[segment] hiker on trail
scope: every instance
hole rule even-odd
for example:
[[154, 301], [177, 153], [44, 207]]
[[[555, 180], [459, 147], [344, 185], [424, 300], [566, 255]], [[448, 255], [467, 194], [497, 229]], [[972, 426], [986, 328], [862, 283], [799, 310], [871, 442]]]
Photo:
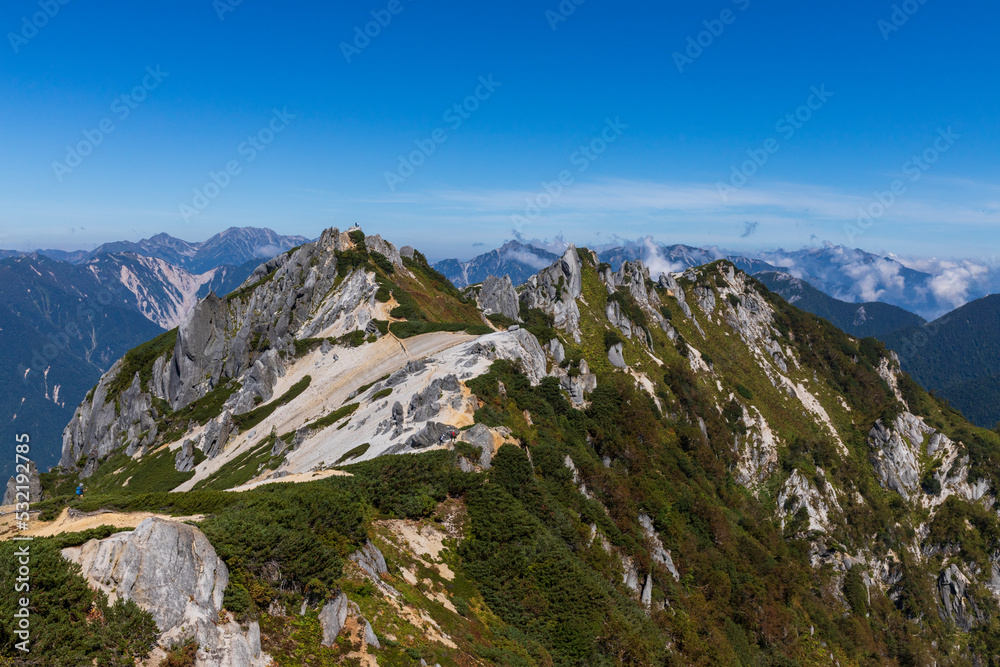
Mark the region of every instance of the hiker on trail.
[[76, 495], [80, 498], [82, 499], [84, 492], [84, 486], [81, 484], [77, 486], [76, 491]]

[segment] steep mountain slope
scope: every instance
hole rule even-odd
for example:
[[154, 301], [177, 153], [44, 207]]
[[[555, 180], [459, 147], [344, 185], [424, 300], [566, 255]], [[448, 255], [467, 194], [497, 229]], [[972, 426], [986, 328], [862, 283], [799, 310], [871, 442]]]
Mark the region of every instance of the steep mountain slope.
[[515, 285], [520, 285], [540, 269], [551, 263], [558, 256], [550, 252], [516, 241], [509, 241], [500, 248], [478, 256], [467, 262], [461, 262], [456, 259], [447, 259], [435, 264], [434, 268], [440, 272], [459, 288], [482, 282], [489, 276], [509, 276]]
[[904, 369], [925, 387], [934, 390], [947, 399], [974, 423], [989, 428], [1000, 422], [1000, 404], [997, 400], [999, 388], [996, 379], [1000, 372], [1000, 295], [992, 295], [972, 302], [933, 322], [919, 326], [904, 328], [889, 334], [883, 338], [887, 345], [898, 353]]
[[[616, 272], [588, 250], [572, 247], [513, 294], [491, 296], [491, 303], [519, 302], [518, 324], [501, 311], [487, 317], [410, 248], [400, 248], [356, 230], [335, 231], [269, 262], [229, 298], [207, 297], [176, 330], [133, 350], [103, 377], [64, 432], [63, 470], [43, 475], [45, 518], [70, 508], [209, 515], [197, 526], [228, 570], [224, 598], [201, 605], [279, 665], [338, 663], [562, 665], [987, 665], [999, 651], [1000, 535], [995, 503], [1000, 473], [1000, 435], [974, 427], [924, 392], [875, 339], [859, 340], [796, 308], [726, 261], [653, 278], [641, 262], [624, 262]], [[129, 538], [97, 534], [84, 553], [112, 553], [117, 540], [144, 538], [139, 528]], [[79, 477], [89, 488], [83, 501], [65, 495]], [[510, 290], [506, 281], [491, 281], [490, 290]]]
[[878, 302], [870, 302], [861, 304], [849, 303], [832, 298], [803, 281], [784, 273], [776, 272], [759, 272], [753, 276], [776, 294], [780, 294], [785, 300], [801, 309], [828, 320], [843, 331], [860, 338], [873, 337], [881, 339], [888, 334], [902, 328], [922, 326], [926, 322], [918, 316], [895, 306]]
[[[105, 286], [85, 269], [36, 255], [0, 260], [0, 380], [5, 388], [0, 399], [0, 410], [5, 416], [3, 432], [10, 442], [16, 433], [29, 432], [33, 439], [32, 453], [40, 467], [47, 468], [57, 462], [61, 445], [61, 432], [78, 404], [103, 373], [129, 349], [158, 333], [162, 330], [125, 303], [122, 295]], [[6, 457], [0, 463], [0, 474], [9, 475], [13, 467], [13, 457]]]
[[121, 291], [126, 304], [133, 307], [151, 321], [164, 329], [175, 328], [196, 304], [199, 297], [204, 297], [210, 292], [223, 295], [239, 286], [261, 262], [256, 260], [238, 267], [232, 266], [217, 266], [201, 274], [194, 274], [162, 259], [127, 253], [96, 255], [82, 265], [96, 277], [101, 284], [111, 288], [124, 287], [126, 291]]

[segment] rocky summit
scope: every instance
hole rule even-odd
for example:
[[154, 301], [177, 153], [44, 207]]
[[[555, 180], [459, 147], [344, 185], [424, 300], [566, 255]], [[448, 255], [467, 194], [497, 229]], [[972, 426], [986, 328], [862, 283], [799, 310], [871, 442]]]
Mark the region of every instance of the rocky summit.
[[[73, 602], [78, 617], [112, 637], [125, 620], [142, 629], [122, 654], [149, 664], [246, 665], [983, 665], [1000, 664], [1000, 434], [972, 425], [901, 371], [899, 359], [874, 338], [856, 338], [795, 307], [727, 260], [656, 275], [639, 259], [607, 264], [594, 252], [572, 246], [519, 285], [503, 274], [457, 289], [416, 250], [354, 229], [331, 230], [264, 263], [233, 293], [203, 297], [175, 328], [128, 352], [100, 379], [65, 428], [60, 466], [32, 476], [46, 533], [37, 542], [66, 572], [44, 585]], [[77, 642], [62, 647], [65, 662], [111, 660], [109, 650]]]

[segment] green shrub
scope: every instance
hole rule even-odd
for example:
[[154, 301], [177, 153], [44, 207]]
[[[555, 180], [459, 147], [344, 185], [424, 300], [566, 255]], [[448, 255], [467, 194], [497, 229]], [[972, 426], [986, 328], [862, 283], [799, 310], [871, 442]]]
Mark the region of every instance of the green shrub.
[[398, 338], [403, 339], [423, 334], [435, 332], [457, 332], [464, 331], [473, 335], [483, 335], [493, 332], [491, 328], [486, 325], [471, 325], [463, 323], [440, 323], [421, 321], [405, 321], [401, 322], [391, 322], [388, 329]]
[[334, 465], [339, 465], [343, 463], [360, 457], [366, 453], [370, 447], [370, 443], [365, 443], [348, 451], [337, 460]]
[[344, 557], [367, 538], [365, 519], [365, 499], [351, 483], [314, 483], [309, 484], [271, 484], [245, 494], [240, 503], [202, 523], [201, 528], [231, 572], [230, 585], [237, 588], [229, 594], [230, 603], [247, 605], [247, 597], [238, 587], [242, 585], [256, 606], [269, 595], [266, 590], [253, 591], [268, 570], [277, 569], [280, 587], [303, 592], [309, 581], [315, 579], [327, 587], [333, 587], [341, 574]]
[[195, 667], [197, 659], [198, 644], [196, 640], [192, 639], [182, 644], [172, 646], [158, 666], [159, 667]]
[[605, 330], [603, 338], [605, 350], [608, 351], [613, 347], [624, 342], [618, 332], [614, 330]]
[[[19, 559], [15, 552], [26, 544], [10, 541], [0, 543], [0, 584], [7, 593], [0, 597], [0, 612], [5, 620], [0, 629], [0, 664], [43, 664], [47, 667], [76, 667], [81, 664], [96, 664], [117, 667], [132, 666], [136, 659], [146, 659], [158, 635], [152, 615], [142, 610], [133, 602], [120, 599], [112, 606], [104, 592], [92, 590], [80, 573], [80, 567], [62, 558], [60, 549], [76, 543], [82, 536], [66, 536], [61, 540], [37, 538], [30, 543], [30, 602], [31, 618], [30, 656], [44, 656], [44, 662], [22, 662], [25, 655], [15, 648], [16, 639], [12, 622], [20, 596], [14, 593]], [[106, 531], [96, 531], [95, 537]]]
[[392, 275], [395, 271], [395, 267], [389, 259], [380, 253], [369, 250], [369, 255], [373, 264], [387, 275]]
[[310, 428], [319, 430], [325, 428], [350, 415], [359, 407], [359, 403], [353, 403], [344, 405], [321, 418], [306, 425]]
[[494, 313], [486, 316], [494, 325], [501, 329], [506, 329], [519, 323], [515, 320], [510, 318], [500, 313]]

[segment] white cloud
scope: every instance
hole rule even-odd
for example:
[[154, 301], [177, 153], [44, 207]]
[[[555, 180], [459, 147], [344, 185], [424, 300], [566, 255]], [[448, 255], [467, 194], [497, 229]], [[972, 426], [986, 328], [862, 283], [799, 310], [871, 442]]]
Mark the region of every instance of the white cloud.
[[523, 250], [508, 250], [505, 255], [507, 259], [519, 262], [528, 266], [536, 270], [540, 270], [549, 266], [551, 262], [544, 258]]
[[970, 263], [964, 263], [944, 267], [940, 273], [932, 278], [930, 285], [930, 289], [939, 302], [946, 303], [956, 308], [968, 303], [970, 291], [985, 279], [989, 271], [985, 267]]
[[269, 259], [276, 256], [284, 250], [276, 245], [271, 244], [262, 246], [255, 249], [254, 256], [260, 258], [265, 258]]
[[650, 276], [654, 281], [658, 279], [661, 274], [683, 271], [686, 267], [683, 263], [676, 262], [672, 262], [663, 257], [662, 252], [662, 247], [655, 243], [650, 235], [641, 240], [645, 248], [645, 253], [642, 260], [645, 265], [649, 270]]

